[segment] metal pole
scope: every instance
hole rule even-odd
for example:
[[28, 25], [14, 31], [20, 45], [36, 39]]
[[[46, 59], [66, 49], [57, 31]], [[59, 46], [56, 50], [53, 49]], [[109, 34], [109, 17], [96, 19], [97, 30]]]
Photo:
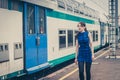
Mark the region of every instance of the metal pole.
[[116, 32], [116, 48], [118, 48], [118, 0], [116, 0], [115, 5], [115, 13], [116, 11], [115, 16], [115, 20]]
[[111, 50], [112, 55], [109, 55], [109, 58], [111, 56], [115, 56], [116, 59], [116, 46], [118, 43], [118, 35], [117, 37], [118, 29], [118, 0], [109, 0], [109, 12], [111, 24], [111, 29], [110, 27], [111, 31], [110, 33], [112, 46], [109, 48], [111, 48], [110, 52]]

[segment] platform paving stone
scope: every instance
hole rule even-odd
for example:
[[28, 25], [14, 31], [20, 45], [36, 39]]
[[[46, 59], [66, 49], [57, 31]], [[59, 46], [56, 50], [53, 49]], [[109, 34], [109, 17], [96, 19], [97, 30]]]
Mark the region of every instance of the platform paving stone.
[[[101, 57], [97, 59], [93, 62], [95, 64], [92, 64], [91, 73], [91, 78], [92, 76], [91, 80], [120, 80], [120, 58], [114, 59], [116, 58], [106, 58], [107, 55], [108, 57], [111, 52], [109, 52], [107, 53]], [[65, 75], [69, 73], [77, 68], [77, 65], [73, 64], [72, 65], [72, 66], [66, 68], [61, 70], [61, 71], [56, 72], [47, 76], [43, 79], [38, 79], [41, 80], [58, 80]], [[79, 80], [78, 73], [78, 71], [77, 71], [68, 77], [63, 80]], [[118, 56], [120, 56], [120, 49], [117, 49], [116, 54]], [[100, 52], [99, 54], [101, 54]]]

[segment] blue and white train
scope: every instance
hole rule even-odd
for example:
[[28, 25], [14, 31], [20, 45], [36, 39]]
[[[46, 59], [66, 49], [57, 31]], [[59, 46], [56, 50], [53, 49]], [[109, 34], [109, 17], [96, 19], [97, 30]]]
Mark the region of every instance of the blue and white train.
[[94, 50], [95, 50], [99, 49], [107, 44], [108, 44], [108, 24], [106, 20], [101, 18], [100, 19], [99, 12], [95, 10], [90, 8], [85, 5], [74, 0], [0, 0], [0, 80], [2, 80], [17, 76], [21, 76], [21, 75], [34, 73], [44, 69], [48, 67], [55, 66], [61, 63], [74, 58], [75, 48], [75, 36], [77, 32], [77, 26], [76, 28], [77, 23], [81, 21], [86, 23], [87, 25], [87, 29], [92, 33], [93, 39]]

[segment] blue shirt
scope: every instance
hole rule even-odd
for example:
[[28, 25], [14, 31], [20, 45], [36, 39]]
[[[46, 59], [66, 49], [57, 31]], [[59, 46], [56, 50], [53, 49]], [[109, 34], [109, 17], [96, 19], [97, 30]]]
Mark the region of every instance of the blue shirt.
[[92, 62], [92, 54], [91, 49], [89, 43], [90, 45], [90, 41], [88, 35], [89, 34], [88, 31], [84, 31], [86, 32], [79, 32], [78, 34], [78, 38], [77, 36], [79, 46], [80, 46], [78, 50], [78, 56], [77, 59], [78, 57], [78, 62]]

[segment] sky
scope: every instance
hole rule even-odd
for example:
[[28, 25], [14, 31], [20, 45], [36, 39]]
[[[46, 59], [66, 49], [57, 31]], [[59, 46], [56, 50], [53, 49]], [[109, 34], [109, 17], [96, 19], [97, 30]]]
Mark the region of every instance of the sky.
[[[108, 1], [110, 0], [76, 0], [83, 3], [84, 1], [87, 7], [88, 6], [96, 10], [106, 14], [107, 16], [109, 12], [108, 11]], [[120, 17], [120, 9], [119, 11], [120, 7], [120, 3], [119, 5], [120, 1], [120, 0], [118, 0], [118, 14]]]

